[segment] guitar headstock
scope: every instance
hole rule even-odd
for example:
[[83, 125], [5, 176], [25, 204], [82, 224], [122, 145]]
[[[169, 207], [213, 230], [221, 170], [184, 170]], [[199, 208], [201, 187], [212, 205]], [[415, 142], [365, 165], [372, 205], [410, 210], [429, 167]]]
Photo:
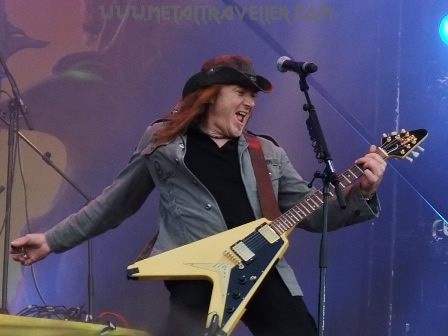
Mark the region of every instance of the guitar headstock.
[[385, 159], [391, 158], [406, 159], [412, 162], [414, 159], [407, 156], [412, 153], [415, 159], [419, 156], [419, 152], [415, 150], [417, 149], [424, 152], [424, 149], [418, 145], [425, 140], [428, 135], [427, 130], [423, 129], [417, 129], [419, 130], [408, 131], [402, 130], [400, 133], [396, 132], [391, 132], [390, 135], [383, 134], [381, 147], [381, 152], [385, 154]]

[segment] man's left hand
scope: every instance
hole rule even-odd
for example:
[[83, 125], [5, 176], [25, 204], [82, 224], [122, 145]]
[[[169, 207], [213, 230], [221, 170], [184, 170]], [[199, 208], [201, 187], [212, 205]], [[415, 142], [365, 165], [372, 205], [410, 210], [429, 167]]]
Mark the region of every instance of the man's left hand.
[[362, 195], [367, 198], [371, 197], [378, 187], [382, 181], [387, 164], [385, 160], [378, 154], [376, 152], [378, 148], [374, 145], [370, 145], [370, 152], [363, 157], [356, 160], [355, 163], [363, 167], [364, 172], [364, 176], [360, 183], [360, 187]]

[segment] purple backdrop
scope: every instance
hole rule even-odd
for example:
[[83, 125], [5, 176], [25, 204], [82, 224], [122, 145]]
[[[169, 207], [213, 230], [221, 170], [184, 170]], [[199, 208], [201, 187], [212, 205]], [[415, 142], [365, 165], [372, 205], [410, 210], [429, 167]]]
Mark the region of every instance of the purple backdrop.
[[[448, 12], [448, 4], [437, 1], [400, 0], [395, 2], [376, 0], [336, 2], [332, 1], [233, 1], [227, 0], [195, 1], [194, 5], [177, 0], [165, 1], [49, 0], [33, 3], [23, 0], [0, 1], [0, 47], [18, 80], [37, 131], [52, 135], [64, 144], [67, 154], [67, 174], [92, 196], [99, 194], [126, 164], [146, 126], [169, 111], [180, 97], [183, 84], [209, 58], [222, 54], [242, 54], [253, 58], [257, 70], [272, 81], [275, 90], [269, 95], [260, 94], [250, 127], [253, 131], [272, 135], [287, 151], [292, 162], [304, 178], [310, 179], [316, 169], [323, 169], [314, 158], [305, 123], [306, 116], [301, 107], [304, 102], [296, 75], [278, 73], [275, 61], [284, 55], [316, 63], [320, 70], [310, 78], [311, 94], [337, 168], [343, 171], [368, 150], [368, 143], [380, 144], [381, 134], [402, 129], [427, 128], [430, 134], [424, 145], [426, 152], [412, 164], [390, 161], [387, 175], [379, 192], [383, 212], [379, 219], [330, 234], [326, 334], [351, 336], [366, 335], [446, 335], [448, 331], [447, 238], [441, 231], [442, 223], [433, 226], [434, 221], [447, 217], [448, 159], [443, 153], [448, 123], [448, 48], [438, 36], [438, 23]], [[106, 310], [116, 312], [125, 317], [133, 328], [144, 329], [157, 335], [167, 315], [167, 294], [161, 282], [126, 281], [126, 269], [157, 229], [157, 196], [155, 192], [139, 212], [119, 227], [93, 240], [95, 283], [95, 316]], [[46, 302], [72, 307], [87, 303], [87, 272], [86, 243], [66, 253], [51, 256], [35, 266], [37, 280]], [[294, 268], [305, 293], [305, 298], [313, 314], [317, 316], [318, 264], [319, 235], [298, 231], [292, 235], [287, 258]], [[67, 184], [62, 183], [46, 212], [31, 219], [31, 231], [42, 232], [81, 207], [86, 201]], [[41, 304], [28, 267], [21, 271], [14, 268], [11, 282], [10, 309], [14, 314], [30, 304]], [[28, 232], [25, 223], [16, 224], [14, 232]], [[241, 324], [233, 335], [250, 335]], [[9, 91], [4, 78], [1, 87]], [[2, 96], [4, 107], [8, 97]]]

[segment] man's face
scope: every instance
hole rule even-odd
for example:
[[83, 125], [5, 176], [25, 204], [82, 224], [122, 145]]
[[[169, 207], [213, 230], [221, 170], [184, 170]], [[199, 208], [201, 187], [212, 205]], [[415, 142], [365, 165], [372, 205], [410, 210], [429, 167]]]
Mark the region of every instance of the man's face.
[[202, 126], [204, 131], [215, 136], [230, 137], [239, 137], [242, 133], [253, 111], [255, 105], [256, 91], [236, 85], [224, 85], [216, 99], [211, 103]]

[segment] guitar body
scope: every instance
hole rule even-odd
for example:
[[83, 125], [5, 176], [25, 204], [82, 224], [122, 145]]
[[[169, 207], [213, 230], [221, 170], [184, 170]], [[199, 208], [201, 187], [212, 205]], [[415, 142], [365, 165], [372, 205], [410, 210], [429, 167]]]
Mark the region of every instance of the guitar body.
[[[269, 271], [283, 255], [289, 246], [287, 237], [297, 224], [322, 207], [323, 203], [323, 194], [322, 189], [309, 195], [302, 201], [274, 220], [260, 219], [212, 236], [137, 262], [128, 267], [128, 277], [135, 278], [174, 280], [207, 280], [213, 282], [213, 287], [207, 322], [208, 336], [224, 336], [230, 334], [244, 313], [247, 305]], [[428, 135], [427, 131], [423, 129], [408, 131], [402, 130], [400, 134], [394, 132], [382, 138], [382, 145], [377, 149], [376, 153], [385, 159], [390, 158], [408, 159], [413, 160], [407, 156], [412, 152], [415, 158], [418, 154], [414, 149], [424, 150], [419, 145]], [[362, 166], [354, 165], [338, 177], [341, 188], [346, 188], [363, 174]], [[330, 195], [335, 196], [334, 187], [330, 185]]]
[[[262, 226], [266, 227], [269, 222], [265, 219], [260, 219], [238, 227], [137, 262], [128, 267], [128, 272], [131, 277], [150, 279], [177, 280], [209, 280], [214, 284], [208, 314], [207, 326], [210, 326], [213, 315], [217, 314], [219, 327], [224, 334], [230, 334], [242, 316], [249, 301], [263, 280], [267, 273], [288, 248], [288, 240], [284, 237], [280, 237], [275, 241], [270, 242], [257, 230]], [[249, 254], [244, 261], [232, 248], [242, 237], [246, 237], [247, 246], [251, 246]]]

